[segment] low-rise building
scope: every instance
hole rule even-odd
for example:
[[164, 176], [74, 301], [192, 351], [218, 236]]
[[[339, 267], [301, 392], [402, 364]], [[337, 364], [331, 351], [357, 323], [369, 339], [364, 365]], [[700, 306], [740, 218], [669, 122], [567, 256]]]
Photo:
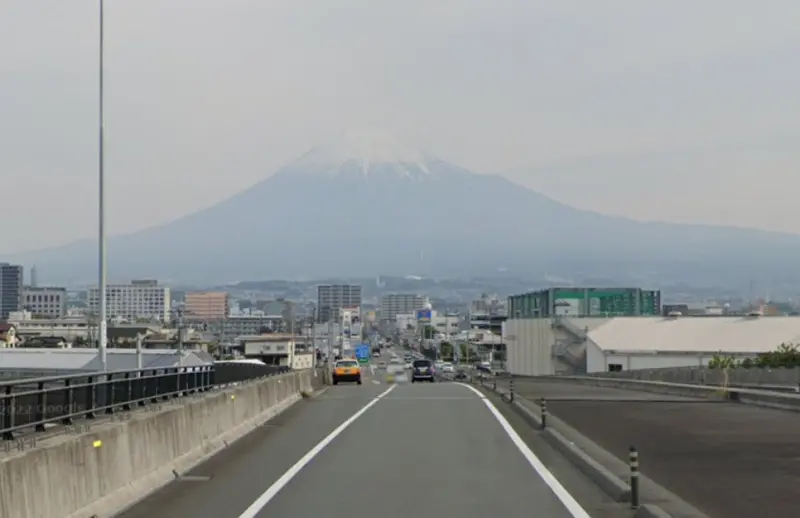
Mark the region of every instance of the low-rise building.
[[295, 347], [294, 336], [288, 334], [276, 333], [270, 334], [243, 336], [237, 337], [236, 341], [242, 349], [245, 358], [249, 358], [258, 359], [269, 365], [293, 366], [295, 351]]
[[187, 320], [206, 321], [213, 321], [225, 319], [230, 314], [229, 300], [229, 296], [227, 292], [187, 292], [185, 296], [185, 312]]
[[26, 286], [23, 291], [23, 309], [37, 316], [47, 317], [56, 319], [64, 316], [66, 312], [66, 305], [67, 293], [66, 288], [58, 287], [38, 287]]

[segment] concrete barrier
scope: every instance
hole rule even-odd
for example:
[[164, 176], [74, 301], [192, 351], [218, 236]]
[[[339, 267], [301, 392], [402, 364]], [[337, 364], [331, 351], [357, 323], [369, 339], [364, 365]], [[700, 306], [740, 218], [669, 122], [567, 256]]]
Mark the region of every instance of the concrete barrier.
[[[629, 472], [627, 465], [572, 429], [555, 416], [549, 415], [547, 429], [542, 429], [541, 413], [536, 404], [523, 398], [516, 398], [510, 404], [513, 410], [541, 433], [543, 437], [554, 449], [558, 451], [589, 479], [616, 502], [631, 502], [631, 489], [626, 477]], [[657, 497], [656, 501], [670, 502], [678, 507], [679, 512], [674, 515], [667, 512], [659, 505], [644, 504], [635, 512], [633, 518], [671, 518], [679, 516], [683, 518], [708, 518], [705, 514], [685, 503], [643, 475], [639, 477], [648, 489], [647, 496], [651, 496], [650, 491]], [[482, 389], [491, 392], [493, 388], [480, 384]], [[588, 453], [585, 447], [591, 444], [593, 453]]]
[[593, 376], [607, 378], [640, 380], [647, 381], [659, 381], [675, 383], [721, 385], [726, 382], [730, 386], [738, 386], [748, 388], [759, 388], [770, 390], [774, 387], [778, 387], [782, 390], [797, 390], [800, 385], [800, 367], [784, 368], [785, 367], [770, 368], [754, 367], [748, 368], [740, 367], [727, 369], [700, 367], [663, 367], [665, 368], [640, 369], [610, 373], [606, 372], [587, 374]]
[[662, 394], [699, 398], [721, 399], [746, 404], [771, 408], [800, 412], [800, 394], [745, 388], [675, 383], [612, 378], [604, 378], [592, 376], [559, 376], [544, 379], [550, 379], [554, 381], [565, 381], [578, 383], [586, 385], [652, 392]]
[[230, 388], [170, 402], [140, 411], [127, 413], [124, 420], [101, 424], [78, 435], [62, 435], [39, 441], [35, 448], [20, 452], [7, 452], [0, 457], [0, 518], [62, 518], [111, 517], [175, 479], [175, 473], [182, 474], [301, 399], [301, 392], [314, 390], [313, 371], [305, 370], [253, 381]]

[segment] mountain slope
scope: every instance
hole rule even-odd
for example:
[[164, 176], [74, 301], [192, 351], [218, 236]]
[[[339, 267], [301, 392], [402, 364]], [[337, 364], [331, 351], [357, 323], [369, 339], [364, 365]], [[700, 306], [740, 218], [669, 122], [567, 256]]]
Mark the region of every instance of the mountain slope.
[[[800, 257], [799, 237], [744, 229], [635, 222], [571, 208], [500, 177], [478, 175], [424, 153], [415, 152], [391, 140], [349, 135], [312, 151], [253, 187], [212, 207], [162, 226], [109, 240], [109, 278], [120, 280], [140, 276], [189, 281], [227, 282], [243, 279], [330, 275], [361, 276], [416, 273], [452, 276], [479, 274], [505, 267], [521, 273], [565, 272], [661, 272], [681, 278], [679, 271], [705, 275], [727, 269], [738, 276], [755, 269], [777, 275], [792, 272], [794, 258]], [[80, 243], [9, 259], [28, 265], [36, 264], [49, 280], [94, 281], [97, 248], [89, 243]]]

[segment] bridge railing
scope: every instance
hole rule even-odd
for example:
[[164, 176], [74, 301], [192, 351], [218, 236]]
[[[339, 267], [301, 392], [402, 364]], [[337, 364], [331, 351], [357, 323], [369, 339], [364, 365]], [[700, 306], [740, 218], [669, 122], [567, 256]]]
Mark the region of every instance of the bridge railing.
[[36, 432], [43, 432], [54, 425], [71, 425], [75, 419], [93, 419], [102, 414], [111, 414], [184, 395], [207, 391], [213, 388], [283, 373], [291, 370], [286, 367], [238, 363], [183, 367], [157, 368], [80, 373], [0, 382], [0, 434], [3, 440], [13, 440], [19, 432], [30, 429]]

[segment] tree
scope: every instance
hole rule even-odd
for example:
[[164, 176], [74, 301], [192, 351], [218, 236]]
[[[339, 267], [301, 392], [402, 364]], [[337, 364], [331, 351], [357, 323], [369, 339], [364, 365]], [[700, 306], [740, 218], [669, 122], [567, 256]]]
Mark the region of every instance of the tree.
[[798, 350], [798, 345], [789, 343], [781, 343], [775, 351], [759, 354], [756, 360], [756, 366], [764, 368], [780, 368], [778, 367], [792, 368], [800, 366], [800, 350]]
[[436, 332], [434, 328], [431, 326], [425, 326], [423, 329], [423, 338], [426, 339], [433, 339], [434, 336]]
[[440, 345], [440, 353], [442, 358], [445, 359], [452, 360], [454, 351], [454, 348], [452, 344], [448, 342], [442, 342]]

